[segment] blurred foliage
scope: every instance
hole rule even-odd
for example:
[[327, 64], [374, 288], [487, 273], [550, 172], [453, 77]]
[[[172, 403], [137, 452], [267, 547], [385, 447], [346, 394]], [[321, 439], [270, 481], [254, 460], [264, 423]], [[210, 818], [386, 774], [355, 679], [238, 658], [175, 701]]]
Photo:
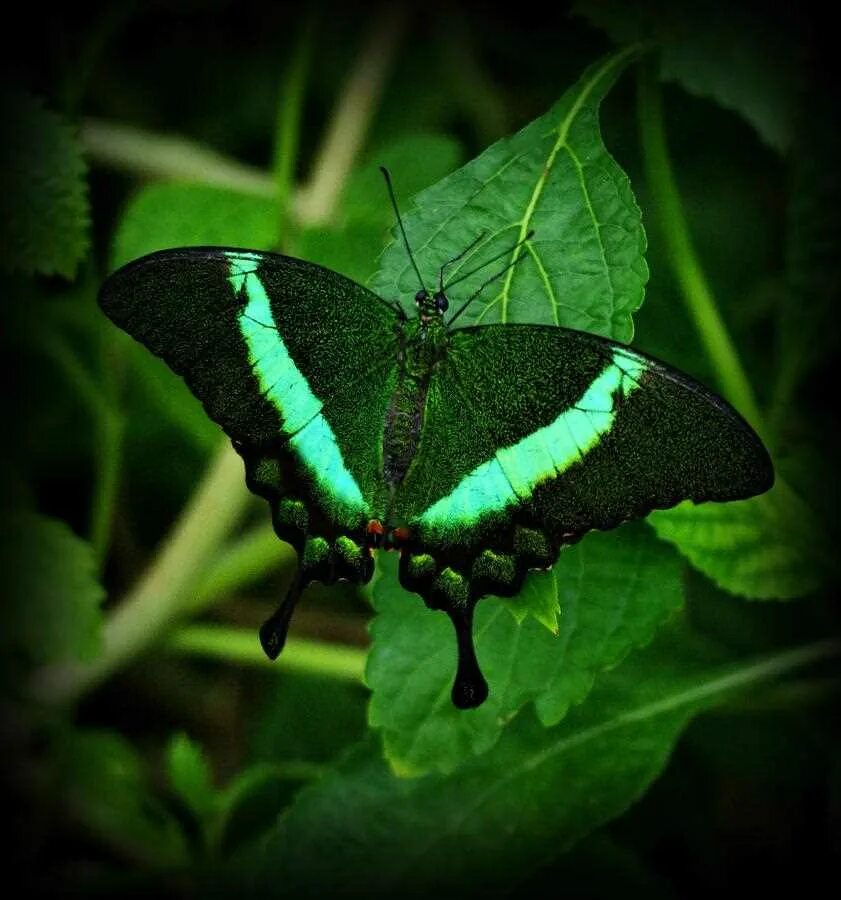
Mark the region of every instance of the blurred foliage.
[[[229, 0], [160, 0], [149, 4], [96, 4], [53, 12], [26, 9], [3, 37], [3, 114], [10, 130], [1, 155], [5, 359], [9, 367], [1, 538], [4, 783], [12, 793], [10, 863], [36, 892], [276, 895], [419, 894], [705, 897], [750, 879], [751, 891], [773, 894], [829, 872], [841, 825], [837, 660], [838, 422], [828, 398], [838, 346], [839, 125], [823, 20], [803, 6], [774, 10], [755, 4], [581, 2], [517, 16], [476, 4], [373, 9], [366, 4], [235, 4]], [[432, 271], [485, 230], [510, 247], [529, 207], [528, 187], [542, 172], [558, 204], [532, 207], [539, 260], [511, 277], [511, 317], [590, 328], [628, 340], [645, 349], [725, 392], [743, 374], [783, 486], [744, 504], [679, 507], [568, 549], [551, 573], [533, 577], [516, 602], [487, 600], [478, 609], [478, 649], [493, 688], [485, 707], [461, 714], [448, 703], [453, 651], [447, 623], [398, 587], [389, 557], [369, 588], [311, 589], [292, 626], [298, 663], [263, 664], [254, 632], [291, 577], [291, 556], [267, 533], [265, 509], [243, 496], [239, 463], [221, 454], [219, 433], [178, 378], [100, 316], [94, 296], [111, 269], [150, 250], [192, 242], [283, 249], [404, 298], [414, 293], [377, 166], [389, 165], [421, 264]], [[685, 271], [696, 265], [733, 347], [735, 371], [722, 371], [716, 338], [692, 310]], [[184, 528], [220, 535], [205, 557], [184, 551]], [[645, 89], [661, 102], [666, 154], [659, 159]], [[147, 631], [149, 602], [163, 605], [165, 629]], [[159, 573], [192, 566], [177, 592]], [[562, 274], [585, 266], [594, 276], [583, 288]], [[658, 66], [663, 83], [641, 84], [644, 66]], [[313, 215], [312, 196], [330, 196], [328, 215]], [[566, 141], [546, 135], [565, 122]]]
[[4, 90], [0, 98], [0, 115], [8, 130], [0, 152], [0, 213], [0, 265], [4, 270], [49, 275], [56, 273], [67, 278], [74, 277], [78, 264], [88, 250], [90, 217], [87, 193], [86, 170], [81, 148], [71, 127], [39, 100], [27, 94]]

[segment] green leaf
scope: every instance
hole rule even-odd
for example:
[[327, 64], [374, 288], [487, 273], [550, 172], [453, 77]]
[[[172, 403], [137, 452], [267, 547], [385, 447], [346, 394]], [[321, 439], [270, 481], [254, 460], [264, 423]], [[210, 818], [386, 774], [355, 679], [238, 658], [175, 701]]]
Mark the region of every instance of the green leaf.
[[208, 819], [216, 812], [219, 802], [218, 794], [213, 784], [210, 766], [200, 746], [194, 742], [183, 732], [173, 736], [166, 750], [166, 764], [169, 780], [175, 792], [196, 817], [199, 822]]
[[30, 512], [5, 513], [0, 525], [0, 572], [4, 573], [6, 592], [1, 612], [0, 642], [4, 664], [14, 669], [18, 664], [24, 667], [60, 661], [92, 661], [101, 651], [101, 605], [106, 595], [97, 578], [97, 567], [89, 544], [77, 537], [65, 523]]
[[[638, 51], [629, 47], [591, 66], [551, 110], [516, 134], [496, 143], [461, 169], [418, 195], [405, 217], [407, 235], [428, 288], [432, 288], [441, 265], [461, 253], [481, 235], [478, 245], [447, 270], [448, 278], [464, 274], [498, 254], [500, 259], [453, 287], [448, 296], [455, 307], [516, 256], [513, 246], [533, 228], [536, 234], [521, 249], [523, 259], [484, 291], [461, 318], [460, 323], [524, 322], [562, 325], [629, 341], [633, 332], [631, 314], [641, 305], [648, 273], [644, 258], [646, 242], [639, 211], [627, 177], [606, 150], [599, 131], [598, 111], [601, 100]], [[371, 287], [384, 298], [413, 298], [419, 287], [402, 243], [397, 239], [385, 251]]]
[[207, 832], [208, 845], [220, 855], [228, 855], [254, 842], [258, 837], [267, 833], [277, 821], [278, 811], [288, 805], [301, 782], [316, 777], [320, 772], [317, 766], [308, 766], [303, 763], [287, 766], [265, 763], [258, 763], [242, 770], [219, 796], [220, 807]]
[[475, 630], [477, 654], [491, 688], [488, 700], [480, 708], [466, 712], [454, 708], [449, 695], [456, 664], [455, 644], [450, 623], [442, 615], [433, 615], [415, 596], [399, 588], [396, 577], [379, 578], [372, 594], [378, 614], [371, 627], [373, 642], [365, 678], [373, 691], [369, 713], [370, 724], [382, 730], [386, 755], [396, 772], [415, 775], [432, 770], [451, 771], [466, 757], [487, 751], [497, 741], [513, 715], [530, 700], [536, 701], [538, 716], [546, 726], [559, 722], [571, 706], [585, 699], [598, 672], [618, 664], [632, 649], [648, 643], [660, 624], [682, 604], [681, 559], [664, 544], [652, 538], [645, 527], [637, 523], [612, 533], [594, 533], [564, 552], [551, 573], [531, 576], [520, 604], [538, 605], [528, 595], [541, 595], [541, 603], [560, 611], [556, 634], [530, 617], [509, 615], [511, 600], [485, 599], [477, 606]]
[[772, 7], [748, 9], [742, 5], [723, 2], [710, 4], [684, 3], [669, 0], [632, 4], [615, 0], [581, 0], [574, 5], [574, 11], [603, 30], [619, 45], [634, 41], [657, 41], [661, 50], [661, 75], [664, 80], [677, 82], [690, 93], [714, 99], [720, 106], [736, 112], [752, 125], [765, 143], [780, 152], [785, 152], [792, 142], [795, 117], [802, 87], [803, 43], [795, 36], [801, 25], [783, 8], [777, 11]]
[[269, 250], [278, 244], [280, 215], [274, 200], [205, 185], [178, 183], [159, 183], [145, 186], [131, 199], [122, 215], [115, 234], [111, 257], [112, 268], [116, 268], [142, 255], [165, 248], [193, 245], [222, 245]]
[[107, 731], [67, 731], [55, 749], [57, 793], [73, 819], [106, 846], [112, 847], [121, 855], [159, 869], [184, 865], [187, 859], [187, 849], [183, 834], [176, 820], [155, 797], [138, 753], [120, 734]]
[[3, 91], [0, 97], [0, 120], [5, 123], [4, 138], [0, 145], [0, 265], [5, 270], [48, 275], [57, 274], [71, 279], [89, 246], [90, 215], [86, 177], [87, 171], [75, 133], [61, 117], [45, 108], [41, 101], [27, 94]]
[[647, 518], [659, 537], [672, 543], [694, 566], [722, 588], [732, 593], [754, 599], [789, 599], [801, 596], [817, 588], [825, 578], [827, 561], [820, 556], [827, 545], [810, 509], [784, 482], [779, 481], [768, 493], [747, 500], [723, 504], [709, 503], [697, 505], [688, 500], [673, 509], [656, 511]]
[[602, 676], [585, 704], [573, 710], [559, 726], [546, 730], [528, 709], [519, 715], [493, 751], [469, 760], [450, 776], [433, 775], [410, 780], [394, 777], [369, 742], [347, 757], [340, 769], [302, 791], [267, 843], [257, 881], [262, 888], [282, 884], [289, 895], [338, 896], [471, 896], [503, 894], [585, 835], [625, 811], [661, 772], [680, 733], [695, 714], [727, 696], [839, 651], [837, 644], [807, 645], [756, 660], [736, 660], [688, 629], [682, 619], [647, 649], [631, 656], [622, 666]]
[[[289, 673], [280, 678], [273, 676], [267, 681], [260, 703], [255, 712], [249, 736], [249, 758], [254, 761], [280, 763], [304, 760], [317, 763], [328, 763], [349, 745], [361, 739], [365, 732], [365, 709], [366, 693], [360, 684], [350, 684], [331, 679]], [[329, 715], [312, 715], [314, 709], [330, 710]]]

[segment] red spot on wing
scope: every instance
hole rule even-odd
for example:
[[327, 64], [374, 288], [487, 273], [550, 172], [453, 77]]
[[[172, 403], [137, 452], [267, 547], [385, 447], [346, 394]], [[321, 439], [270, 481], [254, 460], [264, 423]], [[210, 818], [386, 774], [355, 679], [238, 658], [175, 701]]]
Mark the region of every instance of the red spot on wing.
[[393, 534], [395, 543], [400, 544], [408, 542], [411, 537], [411, 532], [409, 528], [401, 526], [394, 529]]

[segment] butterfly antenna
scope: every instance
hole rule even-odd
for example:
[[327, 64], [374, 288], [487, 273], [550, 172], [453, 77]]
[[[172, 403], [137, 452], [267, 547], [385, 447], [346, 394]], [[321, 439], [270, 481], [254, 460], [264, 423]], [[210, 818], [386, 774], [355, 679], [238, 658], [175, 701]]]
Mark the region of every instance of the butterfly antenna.
[[407, 237], [397, 203], [389, 171], [383, 166], [379, 166], [380, 170], [386, 182], [389, 195], [403, 239], [404, 244], [412, 266], [417, 276], [422, 292], [427, 293], [424, 283], [419, 270], [412, 253]]
[[[448, 328], [462, 314], [471, 302], [479, 296], [486, 287], [503, 275], [525, 257], [525, 253], [520, 253], [509, 263], [503, 268], [485, 281], [464, 303], [453, 315], [447, 322]], [[523, 241], [528, 240], [528, 236], [516, 245], [519, 246]]]
[[[500, 258], [514, 252], [521, 246], [532, 238], [535, 234], [534, 230], [530, 230], [524, 237], [511, 247], [507, 248], [488, 259], [472, 270], [459, 276], [442, 288], [442, 292], [465, 280], [480, 271], [488, 265]], [[515, 264], [515, 260], [503, 270], [503, 272]]]
[[443, 280], [445, 270], [451, 265], [464, 257], [482, 240], [486, 233], [484, 230], [465, 248], [458, 254], [443, 264], [440, 269], [439, 274], [439, 291], [443, 294], [445, 290]]

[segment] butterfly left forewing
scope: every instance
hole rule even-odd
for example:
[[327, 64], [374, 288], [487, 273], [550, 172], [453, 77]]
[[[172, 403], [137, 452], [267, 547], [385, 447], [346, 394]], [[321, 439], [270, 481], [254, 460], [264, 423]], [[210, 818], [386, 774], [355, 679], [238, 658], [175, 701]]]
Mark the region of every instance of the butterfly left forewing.
[[303, 549], [303, 538], [314, 533], [332, 542], [340, 534], [358, 535], [382, 502], [379, 437], [394, 366], [394, 314], [377, 296], [342, 276], [306, 262], [274, 254], [223, 248], [184, 248], [155, 253], [117, 271], [104, 285], [99, 299], [107, 315], [183, 375], [212, 418], [219, 423], [245, 458], [249, 485], [271, 501], [279, 533]]

